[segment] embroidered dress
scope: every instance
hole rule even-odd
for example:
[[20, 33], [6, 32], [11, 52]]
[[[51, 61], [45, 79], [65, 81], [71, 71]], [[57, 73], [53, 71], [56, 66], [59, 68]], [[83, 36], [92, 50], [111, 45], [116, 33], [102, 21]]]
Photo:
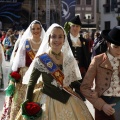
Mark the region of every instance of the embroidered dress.
[[[34, 59], [26, 73], [23, 80], [23, 83], [28, 84], [25, 101], [26, 102], [22, 103], [22, 109], [21, 107], [23, 117], [27, 117], [27, 118], [31, 117], [35, 120], [34, 117], [38, 120], [89, 120], [93, 120], [93, 119], [88, 109], [85, 104], [81, 99], [70, 94], [65, 88], [69, 88], [72, 82], [76, 81], [81, 79], [81, 76], [78, 65], [73, 55], [68, 42], [66, 32], [65, 32], [63, 27], [55, 23], [54, 23], [47, 30], [42, 43], [36, 55], [37, 57]], [[54, 62], [53, 63], [54, 59], [52, 59], [49, 53], [52, 49], [49, 44], [49, 40], [51, 41], [52, 41], [52, 37], [50, 40], [49, 38], [51, 34], [62, 36], [66, 36], [65, 37], [61, 37], [62, 43], [64, 39], [64, 44], [60, 45], [63, 48], [59, 48], [59, 49], [62, 53], [63, 58], [60, 63]], [[32, 113], [32, 112], [28, 107], [26, 109], [26, 103], [34, 103], [33, 101], [40, 103], [43, 110], [41, 115], [41, 111], [37, 110], [39, 111], [37, 113]], [[37, 82], [39, 82], [39, 78], [41, 75], [42, 79], [40, 79], [41, 82], [43, 82], [43, 85], [38, 93], [39, 94], [33, 94], [33, 91], [35, 86]], [[61, 33], [57, 35], [57, 34], [54, 30], [54, 28], [59, 31], [61, 32]], [[32, 116], [29, 115], [28, 112], [31, 112], [32, 114]], [[20, 120], [17, 116], [15, 120]], [[30, 81], [25, 81], [27, 80], [24, 78], [26, 78]], [[38, 104], [38, 105], [40, 109], [40, 105]], [[73, 90], [71, 93], [74, 93]], [[34, 105], [30, 106], [33, 107]], [[48, 55], [49, 57], [46, 56]], [[55, 65], [58, 64], [60, 65]]]
[[[24, 101], [25, 97], [25, 96], [27, 85], [23, 84], [22, 85], [22, 81], [23, 77], [31, 63], [33, 58], [35, 57], [35, 53], [31, 50], [33, 49], [30, 49], [30, 52], [32, 52], [29, 56], [29, 51], [28, 53], [26, 48], [26, 66], [25, 67], [21, 67], [19, 71], [19, 73], [21, 76], [21, 80], [17, 83], [16, 83], [15, 87], [15, 91], [12, 101], [11, 109], [10, 116], [10, 120], [13, 120], [16, 116], [20, 109], [20, 106], [23, 101]], [[30, 45], [28, 40], [26, 40], [26, 44], [27, 46]]]
[[[25, 94], [26, 88], [28, 86], [21, 84], [22, 80], [22, 78], [19, 83], [16, 83], [14, 97], [13, 95], [12, 102], [10, 115], [10, 119], [8, 120], [13, 120], [16, 116], [16, 115], [18, 112], [20, 108], [20, 104], [23, 102]], [[21, 69], [19, 73], [21, 74], [21, 77], [23, 77], [28, 68], [29, 67], [24, 67], [22, 68]]]
[[[25, 94], [26, 89], [26, 85], [22, 85], [21, 82], [22, 84], [22, 79], [21, 79], [19, 83], [16, 83], [15, 88], [16, 88], [14, 93], [14, 97], [13, 95], [9, 96], [6, 95], [5, 98], [5, 102], [3, 107], [3, 111], [2, 115], [1, 120], [6, 120], [4, 119], [9, 120], [9, 119], [13, 120], [15, 117], [20, 108], [20, 104], [23, 102]], [[18, 73], [22, 76], [20, 77], [23, 78], [24, 75], [28, 68], [27, 65], [26, 67], [20, 68], [20, 72]], [[29, 63], [30, 59], [27, 55], [27, 60]]]
[[3, 113], [1, 119], [2, 120], [7, 119], [5, 120], [9, 119], [7, 120], [13, 120], [18, 112], [20, 108], [20, 104], [23, 102], [25, 94], [26, 88], [27, 86], [22, 84], [22, 79], [24, 75], [32, 61], [26, 52], [26, 63], [27, 63], [25, 67], [23, 67], [19, 68], [19, 69], [18, 71], [21, 76], [21, 80], [17, 83], [13, 83], [15, 84], [15, 90], [14, 94], [10, 96], [6, 95], [5, 100], [5, 102], [3, 108]]
[[[9, 103], [7, 107], [8, 108], [5, 108], [2, 116], [4, 117], [3, 120], [7, 119], [7, 117], [6, 119], [7, 115], [9, 120], [14, 120], [16, 116], [16, 115], [20, 108], [21, 102], [23, 102], [25, 94], [26, 89], [26, 85], [24, 85], [22, 84], [22, 80], [24, 75], [31, 63], [33, 59], [30, 59], [36, 56], [32, 54], [29, 56], [29, 55], [26, 49], [26, 41], [30, 39], [31, 40], [33, 36], [33, 33], [31, 29], [35, 24], [38, 24], [40, 26], [41, 30], [39, 28], [38, 32], [42, 34], [38, 34], [37, 38], [40, 40], [42, 40], [45, 33], [45, 32], [41, 24], [38, 20], [35, 20], [33, 21], [31, 23], [25, 31], [24, 33], [20, 39], [19, 46], [17, 50], [17, 54], [16, 52], [14, 59], [14, 63], [13, 61], [12, 64], [11, 68], [12, 72], [18, 72], [18, 74], [21, 74], [21, 78], [19, 82], [17, 82], [15, 81], [12, 85], [15, 90], [16, 91], [12, 91], [12, 94], [9, 95], [9, 99], [10, 97], [14, 97], [12, 99], [12, 105], [11, 106], [11, 101], [9, 101], [10, 99], [8, 101], [4, 101], [6, 102], [4, 106], [6, 106], [7, 103]], [[36, 54], [37, 53], [33, 51], [33, 53], [34, 53]], [[11, 108], [11, 114], [10, 111], [10, 106]], [[8, 91], [9, 94], [9, 89], [7, 89]], [[31, 55], [33, 56], [31, 57], [30, 57]]]
[[[43, 112], [42, 113], [41, 117], [36, 120], [93, 120], [93, 119], [89, 111], [84, 102], [80, 99], [73, 96], [66, 92], [62, 89], [61, 88], [54, 78], [52, 77], [50, 73], [44, 65], [39, 59], [36, 59], [36, 60], [33, 72], [31, 76], [32, 76], [32, 79], [30, 80], [31, 84], [27, 85], [29, 86], [28, 97], [28, 98], [30, 101], [32, 100], [33, 86], [30, 85], [34, 82], [34, 84], [41, 74], [43, 78], [43, 82], [44, 86], [42, 87], [41, 88], [38, 94], [37, 93], [35, 98], [35, 95], [33, 101], [38, 102], [42, 105]], [[20, 117], [20, 112], [15, 119], [16, 120], [24, 120], [24, 117], [23, 119], [21, 115]], [[59, 65], [59, 68], [62, 69], [62, 65]]]

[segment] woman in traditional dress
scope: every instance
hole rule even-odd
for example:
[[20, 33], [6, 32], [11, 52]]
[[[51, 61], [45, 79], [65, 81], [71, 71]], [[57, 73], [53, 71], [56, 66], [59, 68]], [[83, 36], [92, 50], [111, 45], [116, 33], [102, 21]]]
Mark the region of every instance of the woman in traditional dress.
[[[76, 81], [81, 79], [81, 75], [76, 61], [69, 46], [66, 34], [64, 30], [60, 25], [56, 24], [52, 24], [47, 31], [44, 38], [40, 48], [38, 51], [37, 56], [33, 61], [28, 70], [27, 73], [30, 73], [27, 75], [25, 75], [25, 77], [29, 75], [30, 77], [29, 84], [24, 78], [24, 83], [28, 84], [27, 92], [25, 101], [22, 105], [22, 114], [25, 118], [29, 119], [31, 118], [35, 120], [93, 120], [93, 119], [88, 109], [85, 104], [79, 96], [79, 95], [72, 90], [69, 86], [72, 82]], [[36, 84], [40, 75], [42, 75], [42, 79], [43, 85], [38, 93], [38, 97], [37, 94], [33, 99], [33, 91]], [[34, 104], [38, 101], [41, 106], [41, 110], [40, 108], [38, 104]], [[31, 102], [34, 101], [36, 102]]]
[[[14, 120], [20, 108], [20, 104], [23, 102], [25, 94], [26, 89], [26, 85], [23, 85], [22, 83], [22, 79], [24, 75], [31, 63], [34, 58], [36, 53], [37, 53], [38, 49], [40, 46], [45, 32], [40, 22], [36, 20], [35, 20], [32, 22], [31, 23], [22, 36], [21, 40], [20, 41], [18, 49], [15, 56], [14, 61], [12, 64], [12, 71], [9, 75], [9, 84], [6, 90], [6, 103], [4, 105], [2, 119], [0, 120], [4, 120], [5, 118], [6, 117], [11, 120]], [[12, 105], [11, 103], [12, 101]], [[6, 107], [7, 105], [7, 109]]]

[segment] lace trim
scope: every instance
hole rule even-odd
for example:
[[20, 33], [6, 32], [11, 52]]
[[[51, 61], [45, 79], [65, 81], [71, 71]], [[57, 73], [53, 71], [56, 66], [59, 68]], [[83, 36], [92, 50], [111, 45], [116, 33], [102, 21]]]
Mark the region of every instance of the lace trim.
[[[47, 74], [50, 73], [44, 65], [39, 59], [40, 58], [36, 58], [34, 67], [40, 71], [42, 72], [46, 72]], [[61, 90], [62, 88], [59, 84], [54, 78], [53, 81], [50, 83], [53, 85], [60, 88]]]
[[34, 67], [40, 71], [41, 72], [46, 72], [47, 74], [50, 73], [46, 67], [44, 65], [39, 59], [40, 58], [36, 58], [35, 61]]
[[[63, 81], [63, 86], [69, 86], [71, 83], [72, 82], [79, 79], [76, 79], [79, 77], [74, 73], [76, 73], [76, 69], [74, 69], [74, 64], [71, 64], [74, 59], [70, 58], [65, 61], [68, 61], [64, 63], [64, 67], [66, 68], [62, 68], [66, 71], [63, 71], [63, 73], [65, 76], [63, 77], [65, 77]], [[36, 57], [34, 67], [40, 71], [41, 72], [46, 72], [47, 74], [51, 73], [49, 71], [40, 60], [41, 59], [37, 58]], [[59, 86], [59, 85], [55, 83], [55, 81], [54, 81], [50, 84], [52, 84], [60, 88], [61, 90], [61, 86]]]
[[65, 69], [64, 74], [67, 75], [63, 77], [65, 77], [63, 82], [65, 86], [68, 86], [72, 83], [70, 82], [75, 82], [73, 81], [78, 80], [76, 74], [75, 75], [76, 71], [76, 68], [75, 70], [74, 64], [72, 64], [74, 60], [73, 58], [69, 57], [68, 59], [67, 57], [64, 63], [64, 67], [63, 65], [64, 69], [63, 67], [64, 71]]

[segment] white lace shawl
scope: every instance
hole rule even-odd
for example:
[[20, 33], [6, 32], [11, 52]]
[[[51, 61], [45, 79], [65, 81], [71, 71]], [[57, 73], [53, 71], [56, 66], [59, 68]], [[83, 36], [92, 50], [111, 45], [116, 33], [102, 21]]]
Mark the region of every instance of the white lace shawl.
[[[71, 64], [70, 63], [74, 60], [70, 58], [68, 62], [67, 64], [66, 62], [66, 66], [68, 63], [69, 68], [65, 73], [63, 69], [63, 73], [67, 74], [66, 76], [66, 80], [65, 78], [63, 82], [65, 86], [67, 86], [71, 84], [71, 82], [76, 81], [74, 80], [78, 80], [77, 76], [75, 76], [75, 71], [72, 70], [74, 66]], [[46, 72], [47, 74], [50, 73], [49, 71], [45, 66], [40, 60], [38, 57], [36, 59], [35, 57], [34, 67], [40, 71], [41, 72]], [[70, 73], [72, 73], [73, 74], [68, 74]], [[71, 72], [71, 71], [72, 71], [73, 72]], [[71, 80], [71, 78], [72, 78], [72, 79]]]

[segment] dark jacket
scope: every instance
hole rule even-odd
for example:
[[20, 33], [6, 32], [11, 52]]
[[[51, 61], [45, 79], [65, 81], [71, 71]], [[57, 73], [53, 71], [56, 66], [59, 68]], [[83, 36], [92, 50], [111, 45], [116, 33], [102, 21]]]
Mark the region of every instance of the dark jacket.
[[[80, 50], [80, 47], [76, 47], [72, 46], [72, 42], [70, 36], [70, 34], [68, 34], [68, 41], [74, 56], [79, 63], [78, 64], [79, 67], [83, 67], [87, 70], [90, 63], [90, 57], [89, 52], [88, 41], [81, 36], [80, 35], [80, 39], [82, 46]], [[80, 61], [81, 57], [83, 61], [82, 64], [80, 64], [81, 60]]]

